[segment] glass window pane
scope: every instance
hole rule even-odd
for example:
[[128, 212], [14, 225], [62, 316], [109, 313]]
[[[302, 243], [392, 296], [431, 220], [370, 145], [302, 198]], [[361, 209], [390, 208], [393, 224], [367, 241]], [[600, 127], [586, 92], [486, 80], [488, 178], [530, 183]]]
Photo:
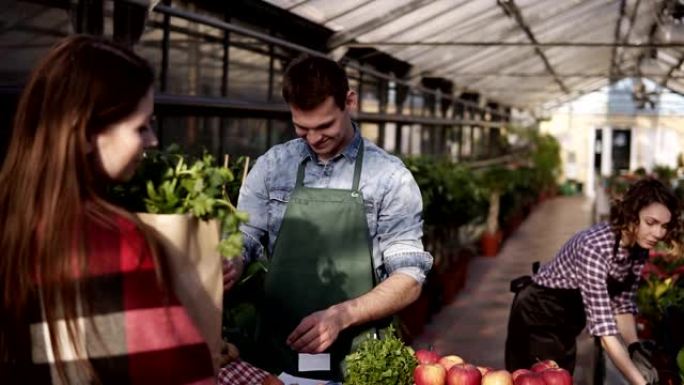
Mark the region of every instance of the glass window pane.
[[380, 111], [379, 104], [378, 82], [376, 78], [368, 75], [364, 75], [363, 80], [361, 96], [361, 110], [364, 112], [373, 113], [377, 113]]
[[378, 124], [374, 123], [361, 123], [361, 135], [372, 142], [377, 144], [379, 139], [379, 128]]
[[60, 9], [26, 2], [10, 1], [9, 4], [1, 6], [0, 19], [0, 51], [2, 52], [0, 62], [0, 83], [4, 84], [19, 85], [25, 83], [30, 72], [36, 64], [58, 40], [72, 32], [71, 26], [67, 11]]
[[[233, 46], [231, 46], [229, 56], [229, 76], [228, 97], [243, 100], [264, 101], [268, 100], [269, 62], [269, 57], [264, 54]], [[268, 45], [259, 44], [262, 49]], [[251, 42], [250, 45], [255, 46]]]

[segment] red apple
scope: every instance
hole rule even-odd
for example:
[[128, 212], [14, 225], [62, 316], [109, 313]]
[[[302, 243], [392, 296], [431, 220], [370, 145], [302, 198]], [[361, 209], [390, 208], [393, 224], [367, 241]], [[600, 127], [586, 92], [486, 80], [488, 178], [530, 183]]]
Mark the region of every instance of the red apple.
[[479, 370], [474, 366], [470, 364], [463, 363], [454, 365], [450, 368], [447, 374], [447, 385], [481, 385], [482, 376]]
[[535, 373], [528, 369], [517, 369], [519, 370], [515, 370], [512, 374], [512, 378], [515, 383], [517, 377], [523, 374], [528, 373]]
[[415, 352], [415, 356], [419, 364], [435, 364], [440, 360], [440, 356], [435, 351], [431, 350], [424, 349], [420, 349]]
[[477, 366], [478, 371], [479, 370], [483, 377], [489, 372], [493, 370], [493, 368], [489, 367], [485, 367]]
[[571, 375], [567, 370], [560, 368], [552, 368], [544, 370], [540, 373], [547, 385], [573, 385], [573, 379]]
[[547, 385], [544, 380], [540, 373], [528, 371], [528, 373], [523, 373], [518, 375], [514, 380], [514, 385]]
[[461, 364], [465, 362], [464, 361], [461, 357], [454, 355], [448, 355], [443, 357], [439, 360], [439, 364], [441, 364], [447, 371], [453, 366], [457, 364]]
[[437, 364], [419, 364], [414, 370], [414, 381], [416, 385], [444, 385], [446, 377], [446, 371], [441, 365]]
[[482, 379], [481, 385], [513, 385], [513, 381], [511, 375], [508, 371], [504, 370], [496, 370], [487, 373]]
[[532, 365], [531, 370], [535, 372], [540, 372], [547, 369], [552, 368], [559, 368], [559, 365], [553, 360], [545, 360], [543, 361], [539, 361]]

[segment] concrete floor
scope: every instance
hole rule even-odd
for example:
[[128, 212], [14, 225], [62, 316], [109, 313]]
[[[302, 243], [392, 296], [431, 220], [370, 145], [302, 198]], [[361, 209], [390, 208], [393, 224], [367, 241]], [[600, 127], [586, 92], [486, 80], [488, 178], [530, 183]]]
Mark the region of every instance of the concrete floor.
[[[414, 348], [422, 348], [431, 345], [440, 355], [455, 354], [476, 365], [504, 369], [504, 348], [509, 310], [513, 295], [509, 290], [510, 280], [519, 276], [531, 273], [531, 264], [535, 261], [548, 262], [565, 241], [578, 231], [592, 224], [592, 201], [583, 197], [558, 197], [539, 204], [515, 233], [506, 240], [500, 253], [495, 257], [476, 257], [470, 264], [465, 288], [452, 303], [435, 315], [421, 336], [412, 343]], [[578, 339], [578, 359], [573, 381], [578, 385], [592, 385], [594, 348], [592, 339], [583, 334]]]

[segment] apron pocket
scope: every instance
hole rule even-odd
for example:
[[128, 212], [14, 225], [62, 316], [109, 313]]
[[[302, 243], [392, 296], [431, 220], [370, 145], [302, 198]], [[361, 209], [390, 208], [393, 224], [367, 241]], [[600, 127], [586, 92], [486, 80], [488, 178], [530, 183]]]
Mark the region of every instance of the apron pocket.
[[269, 231], [271, 234], [278, 233], [283, 216], [284, 217], [286, 208], [291, 196], [291, 191], [284, 189], [274, 190], [269, 193], [268, 210], [269, 217], [268, 224]]

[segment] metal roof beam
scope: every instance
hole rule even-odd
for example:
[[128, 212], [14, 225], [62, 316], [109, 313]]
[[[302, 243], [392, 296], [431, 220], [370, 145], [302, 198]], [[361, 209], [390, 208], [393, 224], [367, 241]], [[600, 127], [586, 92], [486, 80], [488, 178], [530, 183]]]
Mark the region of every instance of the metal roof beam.
[[[451, 77], [499, 77], [527, 78], [546, 77], [550, 77], [553, 75], [546, 73], [498, 73], [494, 72], [488, 73], [476, 73], [472, 72], [456, 73], [453, 72], [448, 74]], [[556, 76], [563, 78], [607, 78], [608, 76], [604, 73], [557, 73]], [[639, 76], [648, 77], [659, 77], [666, 76], [666, 73], [645, 73], [639, 74], [635, 73], [621, 73], [621, 77], [635, 77]], [[672, 75], [670, 79], [677, 79], [684, 78], [684, 75], [678, 75], [676, 76]]]
[[[628, 41], [634, 28], [640, 4], [641, 4], [641, 0], [636, 0], [636, 1], [629, 18], [629, 27], [622, 41], [624, 44]], [[616, 69], [619, 73], [620, 68], [619, 67], [623, 61], [625, 52], [621, 51], [617, 60], [616, 64]]]
[[[514, 17], [519, 26], [525, 33], [532, 43], [538, 44], [537, 40], [530, 28], [525, 22], [519, 9], [513, 0], [497, 0], [497, 4], [501, 7], [503, 11], [506, 15]], [[539, 46], [535, 46], [534, 49], [543, 62], [548, 72], [553, 75], [555, 81], [563, 92], [568, 93], [570, 92], [559, 77], [556, 74], [548, 59]]]
[[675, 71], [677, 71], [684, 63], [684, 55], [682, 55], [677, 63], [673, 66], [670, 69], [665, 76], [660, 85], [663, 87], [667, 88], [667, 84], [669, 80], [675, 78], [673, 75]]
[[512, 42], [490, 41], [451, 41], [437, 42], [415, 41], [372, 41], [374, 42], [357, 43], [345, 43], [344, 46], [358, 48], [382, 46], [417, 46], [440, 47], [444, 46], [463, 47], [534, 47], [543, 48], [566, 47], [591, 48], [627, 48], [632, 49], [655, 48], [680, 48], [684, 47], [684, 42], [658, 42], [640, 43], [618, 42], [576, 42], [566, 41], [552, 42]]
[[352, 41], [358, 37], [382, 26], [387, 23], [432, 3], [432, 0], [413, 0], [407, 4], [393, 9], [385, 15], [376, 18], [370, 21], [348, 31], [341, 31], [331, 36], [328, 43], [328, 49], [331, 51], [343, 45]]
[[299, 7], [299, 6], [303, 5], [311, 0], [301, 0], [301, 1], [289, 6], [290, 7], [286, 7], [285, 10], [290, 11], [294, 10], [294, 9]]
[[[474, 66], [479, 69], [483, 60], [488, 63], [506, 63], [500, 68], [491, 69], [492, 72], [507, 71], [516, 72], [510, 68], [529, 61], [531, 52], [526, 49], [519, 49], [515, 47], [487, 47], [487, 48], [476, 50], [470, 50], [459, 58], [448, 62], [440, 61], [436, 61], [428, 65], [421, 65], [419, 69], [424, 73], [429, 73], [432, 71], [448, 76], [450, 72], [466, 72], [468, 67]], [[565, 41], [580, 41], [582, 37], [593, 36], [593, 32], [588, 35], [585, 31], [574, 28], [574, 30], [567, 30], [562, 27], [562, 33], [558, 36], [564, 36]], [[590, 7], [579, 10], [573, 9], [573, 15], [580, 17], [584, 17], [588, 11], [594, 11], [604, 13], [600, 11], [606, 6], [598, 7]], [[582, 24], [584, 29], [591, 31], [598, 31], [601, 29], [601, 25], [594, 22], [595, 19], [589, 19], [587, 22]], [[596, 40], [591, 37], [587, 41]], [[514, 27], [518, 28], [516, 24]]]
[[610, 63], [609, 73], [609, 77], [612, 82], [616, 77], [617, 79], [619, 69], [616, 61], [617, 57], [617, 44], [622, 40], [620, 35], [623, 18], [625, 18], [626, 0], [621, 0], [620, 2], [619, 15], [616, 22], [614, 33], [614, 44], [612, 48]]

